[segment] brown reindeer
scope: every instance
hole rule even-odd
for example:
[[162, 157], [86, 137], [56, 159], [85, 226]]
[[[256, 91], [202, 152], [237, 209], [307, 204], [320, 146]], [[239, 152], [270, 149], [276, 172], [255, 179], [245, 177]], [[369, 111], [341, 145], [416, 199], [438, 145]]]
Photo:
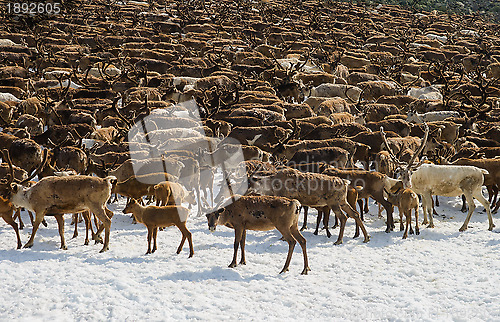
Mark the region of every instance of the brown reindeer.
[[241, 258], [240, 265], [246, 265], [245, 250], [246, 230], [270, 230], [276, 228], [283, 236], [289, 245], [288, 255], [283, 268], [280, 273], [287, 272], [296, 242], [298, 241], [302, 249], [304, 260], [304, 267], [301, 274], [306, 275], [310, 269], [308, 263], [306, 248], [306, 241], [298, 229], [298, 221], [300, 209], [300, 203], [296, 200], [282, 197], [268, 196], [240, 196], [236, 195], [233, 203], [223, 208], [207, 214], [208, 226], [210, 231], [215, 231], [217, 225], [225, 225], [235, 230], [234, 255], [229, 267], [233, 268], [237, 266], [237, 256], [238, 248], [241, 247]]

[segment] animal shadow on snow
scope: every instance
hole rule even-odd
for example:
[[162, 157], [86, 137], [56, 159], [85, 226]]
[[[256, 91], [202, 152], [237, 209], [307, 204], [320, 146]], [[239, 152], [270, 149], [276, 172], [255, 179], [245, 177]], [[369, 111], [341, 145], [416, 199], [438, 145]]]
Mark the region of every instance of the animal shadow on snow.
[[173, 281], [202, 281], [209, 280], [232, 281], [237, 281], [246, 282], [258, 280], [265, 280], [269, 278], [269, 277], [263, 274], [256, 274], [243, 278], [238, 270], [236, 270], [224, 267], [214, 267], [205, 270], [195, 271], [181, 271], [175, 272], [171, 274], [158, 277], [157, 279]]

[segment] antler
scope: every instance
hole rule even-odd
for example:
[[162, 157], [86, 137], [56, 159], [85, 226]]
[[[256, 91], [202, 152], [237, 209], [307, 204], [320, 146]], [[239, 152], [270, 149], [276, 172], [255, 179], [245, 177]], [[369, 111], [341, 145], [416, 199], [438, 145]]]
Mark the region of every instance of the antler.
[[6, 187], [10, 187], [10, 186], [14, 180], [14, 174], [13, 167], [8, 150], [7, 149], [3, 149], [2, 152], [3, 158], [6, 162], [7, 161], [9, 168], [9, 178], [6, 185], [8, 186]]
[[417, 157], [424, 149], [425, 145], [426, 145], [429, 133], [429, 129], [428, 125], [424, 122], [425, 130], [424, 138], [423, 139], [420, 146], [417, 151], [412, 157], [408, 164], [408, 168], [418, 168], [418, 165], [419, 167], [421, 163], [418, 164], [414, 166], [413, 167], [413, 163], [414, 161]]
[[21, 181], [19, 181], [14, 178], [14, 174], [12, 162], [9, 153], [7, 149], [3, 149], [5, 150], [2, 150], [3, 158], [7, 161], [9, 168], [10, 177], [8, 180], [7, 184], [8, 188], [15, 180], [18, 184], [22, 185], [31, 180], [37, 175], [40, 173], [40, 172], [45, 166], [47, 162], [48, 156], [48, 150], [46, 149], [43, 150], [43, 159], [41, 163], [29, 177]]
[[399, 166], [407, 166], [409, 165], [405, 163], [400, 161], [399, 160], [395, 155], [387, 140], [386, 135], [384, 131], [383, 127], [381, 127], [380, 130], [383, 141], [392, 160], [395, 163]]

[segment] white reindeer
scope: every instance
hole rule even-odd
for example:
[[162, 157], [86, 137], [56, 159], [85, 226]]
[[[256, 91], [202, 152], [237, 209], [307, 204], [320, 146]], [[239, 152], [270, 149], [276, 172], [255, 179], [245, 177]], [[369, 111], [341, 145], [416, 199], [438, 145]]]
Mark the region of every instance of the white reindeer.
[[414, 164], [416, 157], [422, 152], [427, 141], [429, 130], [428, 126], [424, 122], [426, 129], [425, 134], [421, 145], [409, 163], [403, 163], [398, 160], [390, 148], [382, 128], [381, 129], [383, 139], [394, 162], [399, 166], [399, 170], [404, 187], [411, 189], [422, 197], [422, 207], [424, 211], [424, 220], [423, 224], [427, 224], [427, 213], [430, 219], [429, 228], [434, 227], [432, 213], [432, 195], [451, 197], [465, 195], [469, 207], [469, 211], [464, 223], [458, 231], [465, 231], [475, 208], [474, 198], [478, 200], [485, 208], [487, 212], [489, 223], [489, 231], [494, 227], [489, 204], [482, 194], [482, 187], [484, 179], [484, 174], [488, 174], [488, 171], [472, 166], [445, 165], [423, 164]]

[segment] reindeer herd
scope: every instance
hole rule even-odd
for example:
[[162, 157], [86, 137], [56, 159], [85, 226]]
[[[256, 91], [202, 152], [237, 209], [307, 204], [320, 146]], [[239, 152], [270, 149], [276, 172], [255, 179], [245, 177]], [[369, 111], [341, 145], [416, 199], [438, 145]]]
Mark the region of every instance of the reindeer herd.
[[[357, 238], [362, 231], [365, 243], [371, 239], [363, 221], [373, 199], [386, 212], [386, 233], [394, 230], [394, 205], [398, 208], [403, 239], [414, 233], [419, 234], [419, 208], [423, 208], [423, 224], [434, 227], [433, 215], [439, 205], [438, 196], [463, 198], [467, 216], [459, 231], [466, 231], [477, 199], [486, 210], [491, 231], [494, 227], [492, 216], [499, 208], [500, 160], [500, 44], [498, 26], [475, 15], [458, 16], [432, 12], [415, 12], [395, 6], [369, 6], [330, 1], [198, 1], [83, 1], [67, 3], [60, 15], [32, 16], [2, 14], [0, 28], [0, 146], [2, 157], [0, 168], [0, 215], [16, 231], [17, 249], [22, 247], [19, 229], [25, 227], [20, 214], [30, 214], [33, 230], [25, 247], [31, 247], [40, 224], [46, 225], [45, 216], [55, 216], [59, 229], [61, 248], [66, 249], [63, 214], [72, 214], [76, 238], [79, 219], [85, 219], [86, 237], [103, 243], [102, 253], [109, 248], [112, 213], [106, 206], [120, 198], [128, 198], [124, 213], [131, 213], [134, 221], [146, 225], [148, 232], [148, 254], [157, 251], [157, 230], [174, 225], [183, 233], [177, 253], [181, 252], [186, 238], [193, 257], [193, 241], [186, 224], [190, 215], [206, 213], [210, 232], [219, 224], [235, 230], [234, 257], [229, 267], [236, 267], [238, 248], [244, 265], [246, 230], [278, 230], [290, 247], [282, 272], [287, 271], [296, 242], [302, 247], [304, 262], [303, 275], [309, 271], [305, 239], [299, 230], [299, 213], [305, 211], [301, 230], [307, 229], [308, 208], [317, 209], [316, 236], [322, 220], [327, 237], [331, 237], [329, 215], [332, 210], [339, 230], [336, 244], [341, 244], [347, 219], [354, 218]], [[238, 168], [228, 168], [222, 173], [215, 167], [240, 151], [243, 156]], [[228, 182], [248, 181], [248, 189], [233, 189]], [[483, 185], [487, 188], [489, 200], [483, 196]]]

